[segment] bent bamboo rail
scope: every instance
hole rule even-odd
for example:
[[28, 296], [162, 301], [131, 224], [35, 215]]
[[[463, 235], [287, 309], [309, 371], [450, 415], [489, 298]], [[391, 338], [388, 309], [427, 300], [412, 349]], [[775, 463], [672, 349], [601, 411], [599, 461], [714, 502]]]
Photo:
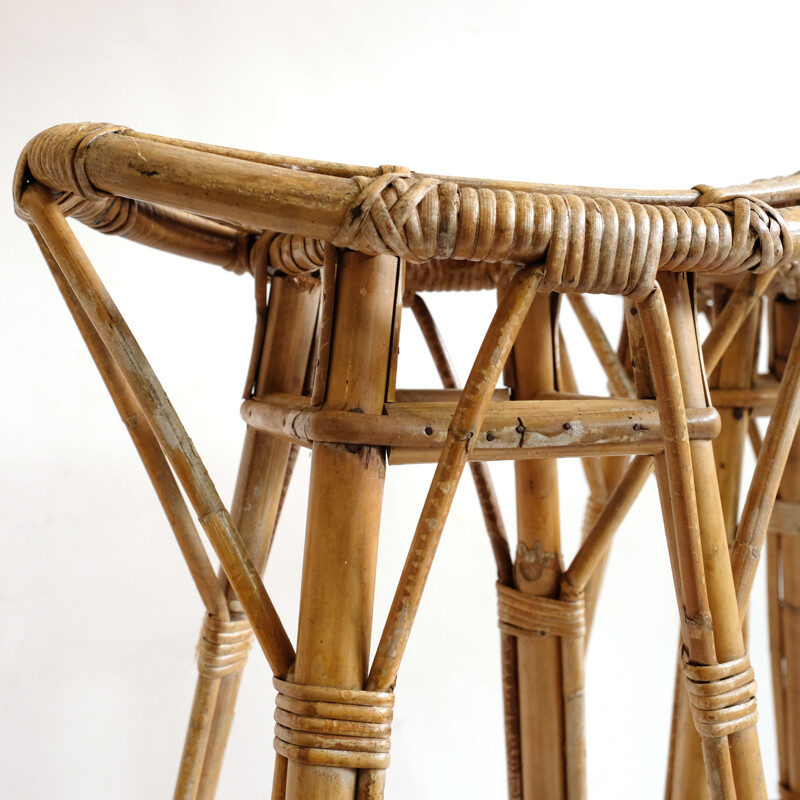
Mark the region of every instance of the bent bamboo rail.
[[[754, 390], [716, 389], [711, 397], [704, 382], [688, 282], [679, 273], [701, 273], [739, 285], [703, 347], [709, 368], [716, 364], [777, 273], [787, 292], [795, 287], [800, 238], [800, 174], [721, 189], [659, 191], [557, 186], [427, 175], [396, 166], [370, 168], [266, 155], [141, 134], [119, 126], [87, 123], [54, 127], [32, 139], [22, 154], [13, 182], [17, 214], [30, 224], [123, 416], [145, 426], [133, 436], [168, 512], [209, 612], [202, 704], [202, 747], [190, 748], [183, 778], [187, 798], [196, 794], [219, 685], [211, 683], [231, 665], [216, 661], [220, 643], [238, 672], [246, 655], [250, 632], [210, 573], [165, 458], [183, 484], [278, 680], [275, 798], [302, 796], [335, 784], [334, 797], [382, 797], [394, 683], [460, 475], [468, 462], [629, 455], [604, 469], [585, 463], [594, 501], [579, 554], [565, 571], [559, 563], [560, 534], [552, 500], [533, 500], [528, 512], [547, 519], [551, 575], [520, 587], [519, 574], [541, 554], [524, 546], [513, 564], [485, 467], [473, 465], [498, 565], [511, 797], [535, 797], [524, 756], [539, 747], [556, 767], [559, 797], [583, 800], [586, 790], [583, 744], [583, 654], [591, 610], [589, 582], [601, 569], [613, 534], [655, 463], [684, 632], [684, 670], [715, 800], [750, 800], [764, 795], [755, 722], [755, 688], [739, 625], [797, 417], [795, 349], [785, 383], [763, 380]], [[309, 589], [297, 658], [247, 549], [150, 367], [69, 229], [67, 215], [98, 230], [257, 277], [259, 324], [242, 414], [251, 430], [314, 448], [316, 462], [349, 473], [350, 486], [366, 505], [379, 505], [384, 462], [438, 463], [372, 667], [323, 653], [309, 656], [304, 644], [317, 636], [318, 590]], [[306, 381], [309, 396], [258, 389], [260, 343], [264, 336], [267, 276], [289, 276], [297, 285], [316, 286], [322, 273], [322, 299], [315, 374]], [[709, 442], [720, 430], [712, 399], [722, 407], [778, 408], [759, 457], [759, 493], [749, 496], [730, 571]], [[463, 391], [453, 394], [456, 384], [434, 326], [416, 291], [497, 288], [503, 295]], [[607, 399], [566, 396], [575, 389], [566, 348], [558, 346], [556, 311], [546, 292], [568, 293], [617, 397]], [[405, 396], [394, 388], [400, 313], [403, 302], [415, 310], [446, 388], [445, 394]], [[579, 295], [600, 292], [627, 297], [632, 377]], [[564, 739], [547, 743], [523, 731], [518, 706], [544, 701]], [[515, 691], [518, 664], [547, 665], [545, 684], [525, 698]], [[375, 347], [335, 313], [338, 291], [379, 339]], [[529, 352], [515, 342], [533, 302], [541, 316], [532, 328], [539, 340]], [[555, 489], [554, 465], [520, 465], [517, 481], [540, 479]], [[316, 540], [346, 556], [343, 537], [330, 534], [318, 515], [310, 527]], [[381, 302], [361, 301], [353, 274], [380, 282]], [[497, 398], [496, 383], [504, 368], [525, 400]], [[352, 384], [335, 337], [340, 348], [369, 360]], [[364, 576], [373, 575], [376, 525], [361, 553]], [[324, 557], [311, 558], [303, 591], [325, 577]], [[347, 635], [358, 640], [372, 616], [368, 598]], [[328, 474], [314, 502], [321, 504], [336, 478]], [[741, 690], [734, 699], [723, 696], [732, 679]], [[265, 561], [269, 542], [257, 546]]]
[[315, 270], [323, 263], [316, 239], [368, 253], [395, 254], [410, 262], [455, 261], [520, 264], [544, 262], [544, 290], [624, 294], [640, 300], [652, 290], [657, 270], [709, 272], [724, 275], [746, 270], [765, 272], [790, 262], [795, 242], [800, 241], [800, 208], [785, 209], [800, 201], [800, 178], [796, 175], [718, 191], [704, 186], [685, 192], [645, 192], [437, 178], [394, 167], [367, 170], [250, 154], [139, 134], [118, 126], [87, 123], [57, 126], [35, 137], [25, 148], [14, 177], [17, 214], [27, 220], [21, 193], [34, 180], [59, 193], [58, 201], [63, 210], [104, 231], [242, 271], [248, 269], [253, 257], [268, 252], [274, 269]]

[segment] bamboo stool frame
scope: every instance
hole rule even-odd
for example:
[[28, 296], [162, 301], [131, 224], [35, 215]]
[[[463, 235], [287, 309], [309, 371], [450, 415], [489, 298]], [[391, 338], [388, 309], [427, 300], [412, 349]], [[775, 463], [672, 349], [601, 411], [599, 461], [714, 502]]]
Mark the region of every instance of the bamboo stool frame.
[[[654, 466], [658, 481], [682, 629], [682, 669], [688, 690], [677, 697], [673, 754], [690, 738], [680, 733], [690, 710], [700, 740], [712, 800], [766, 798], [756, 730], [755, 687], [740, 624], [799, 415], [800, 345], [777, 348], [786, 364], [746, 505], [728, 557], [733, 481], [719, 485], [712, 441], [721, 427], [705, 377], [729, 349], [736, 391], [751, 367], [754, 309], [774, 273], [789, 264], [800, 237], [800, 176], [717, 190], [647, 191], [548, 186], [419, 175], [399, 167], [364, 168], [257, 154], [155, 137], [115, 126], [83, 124], [53, 127], [28, 143], [15, 176], [16, 211], [30, 226], [152, 479], [207, 610], [198, 655], [199, 679], [175, 797], [213, 798], [251, 630], [275, 674], [277, 757], [272, 798], [381, 798], [388, 764], [392, 709], [399, 666], [459, 478], [470, 462], [497, 563], [510, 797], [583, 799], [586, 795], [583, 710], [585, 640], [611, 538]], [[64, 218], [70, 215], [98, 229], [255, 276], [258, 322], [242, 412], [248, 427], [233, 505], [228, 513], [150, 366]], [[386, 463], [436, 462], [437, 466], [374, 660], [368, 664], [379, 513]], [[312, 448], [312, 473], [297, 651], [292, 647], [261, 579], [297, 446]], [[500, 303], [462, 391], [419, 291], [496, 287]], [[582, 547], [566, 570], [561, 563], [555, 458], [582, 455], [591, 491]], [[580, 398], [557, 321], [559, 293], [567, 293], [609, 379], [612, 398]], [[445, 387], [440, 393], [403, 393], [394, 387], [402, 304], [407, 304], [419, 322]], [[483, 460], [515, 460], [520, 544], [513, 560]], [[694, 309], [694, 271], [738, 283], [700, 352]], [[588, 291], [627, 297], [624, 340], [615, 352], [581, 297]], [[176, 483], [178, 479], [224, 570], [216, 577]], [[504, 368], [512, 399], [497, 399], [496, 384]], [[747, 423], [726, 434], [737, 448]], [[335, 496], [348, 513], [331, 513]]]

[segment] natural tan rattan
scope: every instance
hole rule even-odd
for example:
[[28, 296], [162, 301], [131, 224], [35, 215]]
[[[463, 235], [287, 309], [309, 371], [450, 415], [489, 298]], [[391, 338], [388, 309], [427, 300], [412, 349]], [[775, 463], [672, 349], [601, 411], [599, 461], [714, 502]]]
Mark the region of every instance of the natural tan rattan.
[[[794, 436], [800, 414], [800, 345], [790, 344], [797, 324], [794, 253], [800, 254], [800, 176], [728, 188], [652, 191], [550, 186], [416, 174], [399, 166], [368, 168], [265, 155], [167, 139], [104, 123], [52, 127], [32, 140], [22, 154], [13, 185], [17, 214], [28, 222], [154, 483], [206, 608], [198, 655], [198, 682], [175, 797], [213, 798], [252, 631], [270, 664], [278, 691], [273, 798], [381, 798], [389, 762], [392, 707], [401, 661], [461, 473], [470, 463], [496, 561], [510, 798], [580, 800], [587, 795], [583, 707], [586, 640], [611, 539], [654, 467], [657, 477], [681, 623], [681, 669], [687, 683], [676, 695], [668, 798], [766, 799], [756, 728], [756, 691], [741, 624], [776, 496], [780, 497], [771, 528], [780, 556], [770, 555], [775, 653], [781, 694], [781, 783], [785, 798], [800, 788], [796, 725], [786, 697], [800, 697], [795, 609], [797, 475]], [[154, 373], [67, 224], [67, 215], [104, 232], [255, 276], [256, 332], [242, 413], [248, 425], [235, 497], [228, 513]], [[380, 510], [386, 465], [425, 461], [437, 465], [374, 659], [368, 664]], [[261, 580], [297, 446], [312, 448], [312, 472], [296, 654]], [[420, 291], [497, 290], [498, 307], [462, 390]], [[571, 565], [562, 564], [556, 458], [581, 455], [591, 491], [582, 544]], [[444, 389], [404, 393], [395, 387], [402, 306], [411, 307], [434, 359]], [[559, 294], [566, 294], [608, 378], [610, 398], [581, 397], [558, 323]], [[513, 557], [485, 463], [515, 460], [519, 540]], [[771, 291], [796, 317], [775, 313], [774, 377], [759, 382], [754, 373], [759, 308], [776, 274]], [[754, 430], [743, 408], [773, 412], [740, 521], [736, 520], [743, 442]], [[620, 349], [613, 349], [582, 295], [601, 292], [627, 298]], [[712, 329], [701, 350], [695, 317], [695, 273], [702, 273]], [[179, 490], [180, 482], [225, 572], [217, 580]], [[707, 781], [695, 781], [703, 758]], [[503, 370], [508, 391], [496, 389]]]

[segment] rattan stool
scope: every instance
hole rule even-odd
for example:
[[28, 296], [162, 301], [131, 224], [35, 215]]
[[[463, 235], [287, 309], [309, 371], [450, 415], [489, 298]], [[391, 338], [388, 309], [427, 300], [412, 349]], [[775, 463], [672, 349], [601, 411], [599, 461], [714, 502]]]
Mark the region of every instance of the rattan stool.
[[[705, 376], [724, 358], [752, 359], [754, 344], [728, 346], [753, 327], [754, 310], [774, 274], [788, 275], [800, 228], [800, 178], [794, 176], [721, 190], [645, 191], [559, 187], [420, 175], [396, 166], [373, 169], [257, 154], [161, 138], [107, 124], [60, 125], [37, 136], [25, 149], [14, 181], [17, 212], [31, 227], [152, 479], [207, 610], [198, 652], [198, 684], [175, 797], [212, 798], [252, 632], [271, 666], [277, 691], [274, 798], [382, 798], [398, 670], [456, 487], [467, 462], [473, 470], [497, 562], [510, 797], [530, 800], [586, 797], [583, 701], [585, 639], [602, 566], [613, 534], [653, 468], [657, 477], [680, 615], [684, 685], [678, 696], [673, 753], [691, 741], [684, 718], [692, 719], [699, 736], [711, 798], [729, 800], [767, 798], [756, 730], [756, 688], [740, 626], [798, 417], [798, 347], [776, 339], [782, 379], [773, 386], [774, 410], [735, 537], [730, 512], [733, 481], [718, 482], [713, 442], [721, 426]], [[248, 427], [236, 491], [229, 514], [153, 371], [64, 219], [70, 215], [94, 228], [255, 276], [258, 319], [243, 414]], [[367, 664], [383, 479], [387, 464], [424, 462], [437, 465], [375, 658]], [[260, 579], [298, 445], [313, 450], [297, 647], [292, 645]], [[420, 291], [498, 287], [499, 304], [463, 390], [459, 389]], [[560, 555], [556, 458], [583, 456], [591, 489], [584, 543], [566, 569]], [[608, 374], [611, 398], [580, 397], [557, 326], [559, 294], [568, 294]], [[414, 310], [445, 384], [441, 391], [403, 391], [395, 386], [402, 305]], [[515, 460], [519, 540], [513, 560], [483, 461]], [[616, 352], [605, 339], [581, 296], [588, 292], [625, 296], [624, 342]], [[701, 351], [695, 317], [695, 272], [731, 288], [712, 303], [714, 326]], [[218, 581], [181, 496], [179, 482], [219, 558], [226, 577]], [[731, 388], [721, 369], [713, 392]], [[678, 772], [698, 762], [674, 756]], [[506, 390], [496, 389], [504, 369]], [[787, 485], [784, 501], [797, 500]]]

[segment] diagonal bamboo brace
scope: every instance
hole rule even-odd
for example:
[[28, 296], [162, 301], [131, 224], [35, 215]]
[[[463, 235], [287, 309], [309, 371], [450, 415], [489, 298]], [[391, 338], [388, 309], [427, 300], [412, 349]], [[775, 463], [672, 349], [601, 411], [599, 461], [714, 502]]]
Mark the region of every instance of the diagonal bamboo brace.
[[24, 192], [22, 202], [100, 338], [113, 356], [133, 393], [137, 398], [165, 453], [188, 496], [252, 625], [257, 638], [275, 674], [284, 676], [294, 660], [293, 648], [259, 576], [200, 459], [158, 380], [120, 313], [58, 208], [50, 192], [42, 185], [34, 184]]

